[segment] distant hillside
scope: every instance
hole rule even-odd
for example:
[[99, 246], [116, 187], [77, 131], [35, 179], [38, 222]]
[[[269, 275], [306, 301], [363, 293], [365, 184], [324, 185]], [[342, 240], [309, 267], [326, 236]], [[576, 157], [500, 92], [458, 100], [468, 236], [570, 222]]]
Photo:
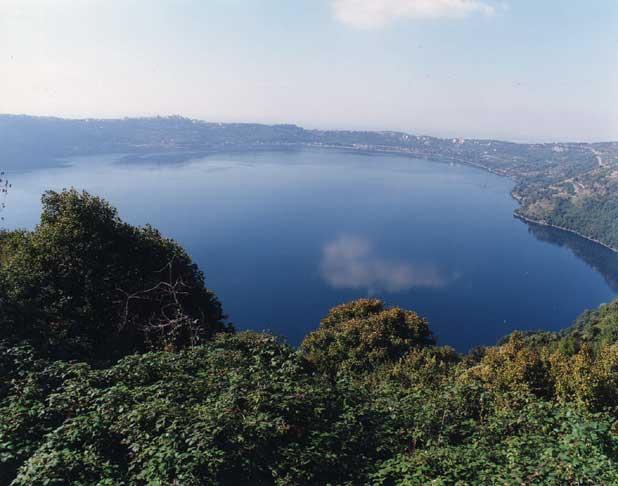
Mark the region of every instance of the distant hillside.
[[212, 123], [175, 116], [167, 117], [104, 120], [96, 119], [69, 120], [60, 118], [0, 115], [0, 166], [9, 169], [40, 166], [52, 163], [54, 158], [105, 153], [150, 154], [182, 154], [186, 157], [215, 151], [286, 147], [313, 146], [353, 150], [396, 153], [443, 162], [456, 162], [475, 166], [514, 179], [517, 184], [512, 195], [522, 204], [516, 213], [523, 218], [572, 231], [613, 248], [618, 249], [618, 142], [596, 143], [562, 143], [522, 144], [492, 140], [446, 139], [388, 131], [337, 131], [307, 130], [294, 125], [270, 125], [239, 123]]

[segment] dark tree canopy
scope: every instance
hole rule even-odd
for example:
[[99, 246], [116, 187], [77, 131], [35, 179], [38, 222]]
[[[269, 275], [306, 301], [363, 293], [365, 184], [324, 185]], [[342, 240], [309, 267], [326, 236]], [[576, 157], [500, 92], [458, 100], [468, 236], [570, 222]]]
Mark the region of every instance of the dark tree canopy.
[[28, 339], [60, 356], [90, 359], [116, 357], [150, 348], [177, 347], [211, 337], [216, 332], [224, 329], [221, 305], [213, 293], [205, 287], [203, 274], [180, 246], [150, 226], [136, 227], [122, 221], [113, 207], [101, 198], [71, 189], [60, 192], [49, 191], [42, 196], [43, 211], [39, 225], [32, 231], [15, 231], [4, 234], [0, 241], [0, 281], [4, 317], [0, 334], [3, 338], [15, 340]]

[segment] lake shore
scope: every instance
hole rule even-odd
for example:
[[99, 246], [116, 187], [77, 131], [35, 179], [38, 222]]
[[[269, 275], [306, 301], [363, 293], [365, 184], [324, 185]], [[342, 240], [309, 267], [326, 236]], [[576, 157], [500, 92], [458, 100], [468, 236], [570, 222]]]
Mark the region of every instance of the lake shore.
[[555, 225], [542, 221], [529, 218], [518, 213], [514, 212], [513, 214], [516, 219], [519, 219], [527, 223], [530, 223], [563, 231], [570, 233], [599, 245], [614, 252], [614, 253], [618, 253], [618, 249], [610, 246], [600, 241], [571, 229]]
[[[321, 146], [324, 148], [336, 148], [359, 152], [404, 155], [413, 156], [434, 162], [457, 163], [479, 169], [501, 177], [506, 177], [514, 181], [512, 176], [501, 171], [496, 170], [482, 164], [455, 157], [441, 157], [438, 161], [438, 158], [423, 156], [410, 151], [393, 148], [373, 148], [365, 147], [361, 148], [354, 146]], [[618, 248], [613, 247], [608, 244], [594, 238], [572, 229], [550, 224], [546, 222], [526, 217], [515, 211], [513, 214], [516, 218], [526, 222], [540, 225], [567, 232], [597, 244], [618, 254]], [[511, 197], [521, 206], [522, 198], [513, 192], [511, 192]]]

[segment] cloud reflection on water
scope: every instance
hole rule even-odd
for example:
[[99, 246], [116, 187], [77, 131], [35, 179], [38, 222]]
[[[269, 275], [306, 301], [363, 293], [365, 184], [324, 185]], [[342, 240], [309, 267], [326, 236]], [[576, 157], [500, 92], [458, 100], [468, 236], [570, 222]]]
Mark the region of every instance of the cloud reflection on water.
[[369, 294], [374, 294], [383, 291], [393, 293], [408, 290], [412, 288], [441, 288], [447, 286], [459, 276], [455, 274], [448, 274], [433, 264], [419, 263], [412, 263], [404, 261], [384, 258], [376, 254], [372, 244], [367, 238], [348, 235], [343, 235], [323, 245], [320, 266], [320, 274], [329, 285], [337, 289], [366, 289]]

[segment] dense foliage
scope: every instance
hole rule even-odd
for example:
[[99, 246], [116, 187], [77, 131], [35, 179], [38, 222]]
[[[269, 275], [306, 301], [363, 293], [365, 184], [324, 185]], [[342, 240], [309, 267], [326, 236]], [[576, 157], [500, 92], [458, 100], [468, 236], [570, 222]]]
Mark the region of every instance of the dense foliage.
[[579, 347], [583, 344], [588, 344], [592, 346], [607, 345], [618, 342], [618, 301], [610, 304], [601, 306], [599, 309], [588, 311], [582, 314], [571, 327], [561, 333], [562, 338], [573, 340]]
[[0, 481], [17, 485], [62, 484], [387, 484], [567, 484], [614, 484], [618, 479], [618, 441], [616, 423], [618, 345], [610, 346], [597, 357], [587, 351], [568, 358], [554, 352], [546, 354], [529, 349], [521, 338], [512, 338], [503, 346], [489, 349], [477, 364], [462, 360], [448, 348], [420, 347], [372, 372], [357, 374], [339, 373], [335, 382], [317, 371], [300, 353], [266, 334], [240, 333], [236, 335], [223, 334], [206, 344], [176, 352], [156, 352], [126, 357], [110, 368], [94, 369], [87, 364], [40, 360], [28, 346], [5, 351], [3, 374], [8, 384], [0, 402]]
[[321, 322], [319, 329], [309, 334], [304, 340], [300, 348], [306, 357], [322, 373], [333, 374], [343, 370], [352, 372], [359, 371], [371, 371], [383, 363], [396, 361], [414, 348], [435, 344], [427, 322], [414, 313], [397, 308], [385, 309], [381, 301], [374, 299], [364, 299], [335, 307]]
[[[213, 326], [197, 341], [178, 339], [174, 327], [162, 326], [158, 342], [132, 341], [112, 324], [122, 317], [111, 298], [94, 299], [94, 291], [115, 293], [107, 278], [148, 286], [154, 264], [145, 259], [122, 259], [126, 246], [112, 257], [116, 242], [152, 248], [140, 239], [151, 234], [164, 264], [170, 253], [181, 256], [198, 292], [177, 310], [190, 320], [203, 295], [216, 304], [185, 253], [150, 229], [135, 229], [120, 222], [112, 209], [102, 201], [73, 191], [47, 194], [41, 225], [32, 233], [11, 233], [0, 238], [3, 262], [2, 336], [0, 343], [0, 484], [27, 485], [183, 485], [406, 484], [410, 485], [527, 484], [618, 484], [618, 302], [584, 314], [573, 327], [561, 333], [513, 334], [496, 346], [478, 349], [463, 357], [450, 348], [436, 345], [427, 322], [412, 312], [386, 306], [378, 300], [361, 300], [333, 308], [297, 350], [268, 334], [220, 332]], [[62, 354], [49, 349], [75, 349], [75, 339], [98, 353], [86, 360], [78, 354]], [[130, 319], [136, 327], [152, 321], [152, 313], [137, 309]], [[59, 269], [80, 282], [80, 287], [71, 287], [54, 273]], [[15, 322], [23, 315], [37, 323], [20, 331]], [[91, 337], [105, 338], [109, 356]], [[103, 244], [110, 257], [96, 252], [93, 246]], [[41, 247], [57, 252], [45, 256]]]
[[203, 275], [182, 248], [171, 240], [164, 238], [152, 227], [137, 228], [121, 221], [115, 209], [99, 198], [72, 190], [61, 192], [48, 192], [42, 197], [43, 209], [40, 223], [34, 231], [16, 231], [2, 234], [0, 252], [0, 285], [4, 318], [0, 328], [0, 339], [16, 341], [27, 338], [47, 347], [52, 354], [60, 357], [84, 359], [108, 359], [154, 347], [179, 346], [206, 338], [223, 328], [221, 307], [215, 296], [205, 288]]
[[[618, 201], [602, 194], [576, 200], [573, 194], [566, 198], [558, 198], [552, 195], [519, 210], [519, 214], [539, 222], [560, 228], [564, 228], [605, 244], [613, 248], [618, 248]], [[614, 189], [610, 192], [614, 195]]]

